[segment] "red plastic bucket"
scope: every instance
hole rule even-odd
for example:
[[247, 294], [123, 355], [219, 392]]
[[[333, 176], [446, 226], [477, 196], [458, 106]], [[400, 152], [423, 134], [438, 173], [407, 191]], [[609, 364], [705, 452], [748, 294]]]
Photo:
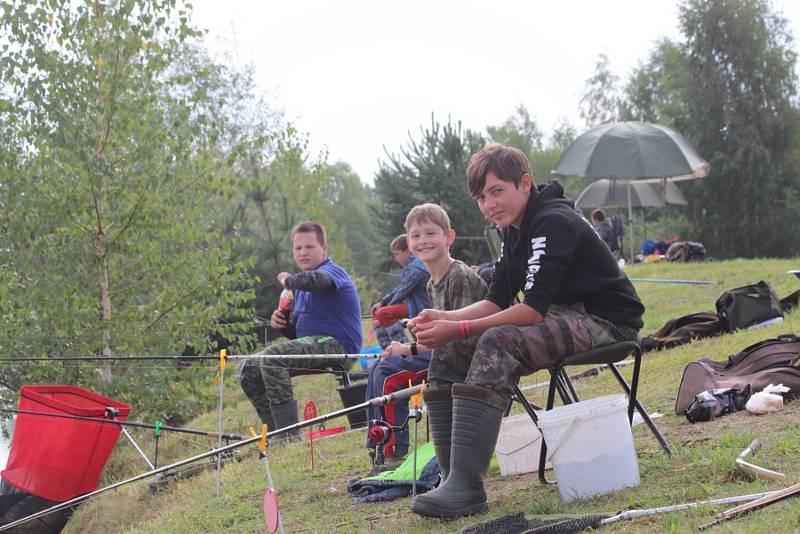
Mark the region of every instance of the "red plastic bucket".
[[[8, 463], [0, 475], [10, 484], [23, 491], [51, 501], [64, 501], [96, 489], [99, 476], [120, 434], [118, 425], [68, 419], [19, 414], [16, 421]], [[19, 410], [100, 418], [107, 418], [106, 407], [113, 407], [119, 411], [118, 420], [126, 420], [131, 407], [79, 387], [63, 385], [44, 385], [40, 386], [22, 386], [20, 393]]]

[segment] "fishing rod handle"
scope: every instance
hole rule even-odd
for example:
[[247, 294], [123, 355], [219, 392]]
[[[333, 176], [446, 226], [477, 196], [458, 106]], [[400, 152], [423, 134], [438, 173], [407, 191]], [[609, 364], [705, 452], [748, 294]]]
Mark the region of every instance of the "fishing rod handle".
[[624, 520], [631, 520], [636, 518], [677, 511], [685, 510], [707, 505], [714, 505], [731, 504], [745, 502], [750, 502], [763, 497], [773, 494], [775, 492], [763, 492], [760, 493], [738, 496], [714, 499], [703, 501], [666, 506], [649, 509], [642, 509], [628, 510], [611, 517], [601, 520], [601, 525], [609, 524]]
[[758, 439], [754, 439], [748, 446], [747, 449], [749, 449], [751, 454], [752, 452], [753, 454], [761, 448], [763, 444], [762, 440], [757, 438]]
[[401, 390], [380, 397], [376, 397], [367, 402], [375, 406], [384, 405], [397, 400], [401, 400], [409, 398], [414, 395], [419, 393], [423, 387], [422, 384]]

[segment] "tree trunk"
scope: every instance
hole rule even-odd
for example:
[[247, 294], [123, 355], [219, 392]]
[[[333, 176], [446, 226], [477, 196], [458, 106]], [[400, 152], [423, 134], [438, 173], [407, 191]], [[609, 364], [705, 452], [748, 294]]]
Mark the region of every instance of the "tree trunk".
[[[107, 261], [105, 243], [106, 236], [101, 225], [97, 232], [95, 245], [100, 267], [99, 278], [100, 292], [101, 320], [103, 341], [102, 352], [102, 356], [112, 356], [110, 344], [111, 333], [108, 324], [111, 319], [111, 301], [109, 289], [109, 282]], [[101, 371], [101, 377], [104, 382], [110, 382], [112, 376], [113, 362], [104, 362]], [[98, 223], [102, 222], [103, 205], [102, 200], [98, 199], [96, 203], [98, 216]]]
[[[95, 239], [95, 248], [99, 270], [98, 274], [100, 290], [100, 320], [102, 331], [102, 344], [101, 355], [106, 356], [111, 356], [112, 352], [110, 347], [111, 333], [109, 326], [111, 319], [111, 300], [110, 296], [106, 242], [107, 237], [105, 228], [104, 209], [107, 192], [104, 176], [100, 176], [98, 190], [95, 194], [95, 205], [97, 221], [97, 231]], [[98, 85], [99, 93], [98, 97], [99, 111], [97, 119], [97, 140], [95, 150], [95, 157], [101, 162], [105, 156], [105, 148], [111, 128], [111, 117], [107, 117], [105, 112], [108, 101], [108, 95], [107, 90], [103, 90], [103, 84], [99, 80]], [[95, 33], [98, 41], [102, 40], [101, 31], [100, 7], [99, 3], [95, 0]], [[113, 362], [104, 362], [101, 371], [101, 379], [107, 383], [111, 381], [112, 376]], [[95, 65], [101, 71], [105, 65], [103, 56], [97, 56]], [[97, 77], [102, 81], [102, 76]]]

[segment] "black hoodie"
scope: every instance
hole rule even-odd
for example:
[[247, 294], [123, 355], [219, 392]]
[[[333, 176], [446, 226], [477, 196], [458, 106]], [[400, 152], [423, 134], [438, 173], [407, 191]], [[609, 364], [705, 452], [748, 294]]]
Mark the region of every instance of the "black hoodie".
[[508, 308], [519, 291], [524, 291], [524, 302], [545, 317], [550, 304], [570, 305], [582, 302], [586, 311], [616, 325], [640, 329], [643, 325], [642, 317], [644, 308], [632, 284], [619, 268], [609, 249], [586, 219], [574, 209], [572, 202], [563, 197], [563, 186], [553, 180], [538, 187], [538, 194], [532, 194], [527, 204], [520, 229], [509, 227], [503, 229], [501, 255], [497, 261], [487, 299], [503, 308]]

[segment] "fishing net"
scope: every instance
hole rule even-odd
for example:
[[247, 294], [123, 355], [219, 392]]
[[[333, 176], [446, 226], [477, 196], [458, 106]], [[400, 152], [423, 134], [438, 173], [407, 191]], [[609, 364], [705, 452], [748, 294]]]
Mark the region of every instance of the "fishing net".
[[601, 525], [601, 521], [610, 516], [598, 514], [591, 514], [582, 516], [564, 516], [540, 522], [541, 523], [535, 526], [536, 520], [531, 522], [535, 524], [530, 528], [520, 534], [570, 534], [582, 532], [587, 529], [593, 529], [597, 528]]
[[578, 516], [570, 516], [560, 515], [527, 517], [522, 512], [501, 517], [464, 528], [460, 533], [465, 534], [569, 534], [578, 533], [590, 528], [600, 527], [601, 521], [610, 516], [602, 514], [593, 514]]
[[530, 523], [522, 512], [505, 516], [466, 527], [462, 529], [461, 534], [518, 534], [530, 527]]

